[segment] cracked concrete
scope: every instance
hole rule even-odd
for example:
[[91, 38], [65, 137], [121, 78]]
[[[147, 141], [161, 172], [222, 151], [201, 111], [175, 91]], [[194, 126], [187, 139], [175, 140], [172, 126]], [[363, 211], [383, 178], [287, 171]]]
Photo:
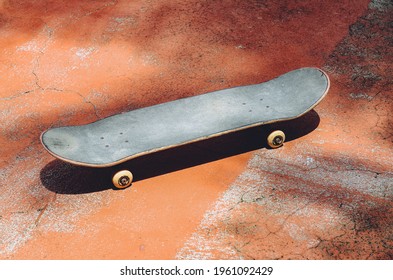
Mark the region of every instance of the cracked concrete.
[[[266, 156], [266, 152], [256, 154], [250, 162], [246, 172], [238, 179], [216, 204], [214, 209], [207, 213], [197, 231], [178, 253], [177, 257], [181, 259], [296, 259], [361, 259], [368, 258], [370, 254], [374, 254], [374, 258], [390, 259], [393, 251], [393, 243], [391, 239], [392, 225], [391, 211], [393, 192], [393, 174], [388, 172], [382, 178], [367, 170], [358, 171], [368, 178], [359, 178], [359, 173], [349, 172], [340, 173], [335, 170], [342, 165], [323, 160], [323, 167], [305, 168], [305, 161], [299, 161], [296, 157], [288, 157], [286, 152], [273, 159]], [[375, 234], [380, 237], [373, 237], [373, 245], [369, 244], [370, 236]], [[347, 245], [340, 244], [341, 249], [336, 247], [339, 241]], [[362, 184], [371, 187], [362, 190]], [[238, 244], [246, 244], [239, 250]], [[293, 167], [288, 170], [288, 164]], [[215, 248], [222, 248], [218, 252]], [[285, 244], [286, 249], [281, 248]]]
[[[361, 114], [376, 114], [370, 122], [371, 131], [376, 127], [384, 129], [384, 136], [369, 134], [363, 129], [359, 131], [368, 134], [365, 143], [365, 147], [360, 147], [357, 142], [348, 141], [353, 150], [347, 151], [344, 143], [337, 143], [337, 148], [328, 148], [325, 140], [319, 145], [294, 144], [290, 149], [303, 152], [291, 157], [290, 151], [258, 152], [249, 162], [247, 169], [206, 215], [199, 228], [177, 254], [177, 258], [184, 259], [354, 259], [391, 259], [393, 255], [392, 225], [393, 175], [391, 164], [391, 152], [384, 156], [385, 151], [391, 151], [390, 125], [381, 126], [381, 122], [389, 122], [391, 118], [379, 107], [382, 98], [384, 105], [393, 108], [391, 96], [391, 69], [392, 55], [391, 46], [375, 55], [375, 50], [382, 48], [384, 41], [392, 35], [387, 26], [391, 12], [391, 8], [375, 10], [375, 0], [370, 5], [370, 10], [349, 28], [349, 37], [344, 38], [331, 55], [325, 68], [333, 77], [344, 76], [341, 80], [336, 78], [332, 81], [338, 84], [339, 89], [333, 89], [334, 93], [349, 93], [349, 97], [356, 102], [367, 102], [375, 105], [360, 107]], [[346, 125], [357, 119], [356, 107], [353, 103], [355, 109], [350, 110], [354, 118], [345, 120]], [[377, 33], [373, 25], [364, 20], [378, 21], [379, 28]], [[338, 126], [340, 115], [335, 115], [335, 126]], [[238, 230], [239, 225], [247, 226], [240, 233]], [[370, 42], [367, 34], [374, 36], [374, 41]], [[236, 225], [236, 231], [229, 230], [231, 225]], [[353, 130], [345, 133], [353, 137]], [[379, 1], [379, 5], [391, 5]], [[358, 94], [350, 90], [362, 90]], [[218, 251], [214, 248], [225, 248]]]
[[[379, 259], [393, 259], [393, 224], [393, 171], [391, 165], [393, 141], [392, 56], [391, 3], [387, 1], [309, 1], [131, 1], [115, 0], [94, 1], [0, 0], [0, 236], [0, 259]], [[279, 125], [287, 134], [288, 142], [279, 150], [266, 149], [261, 140], [272, 126], [242, 132], [141, 158], [120, 166], [134, 170], [136, 181], [131, 189], [113, 192], [109, 178], [114, 169], [81, 168], [60, 162], [46, 153], [39, 142], [39, 135], [48, 127], [83, 124], [128, 110], [228, 87], [263, 82], [283, 73], [304, 66], [322, 67], [331, 78], [331, 91], [316, 109], [300, 119]]]

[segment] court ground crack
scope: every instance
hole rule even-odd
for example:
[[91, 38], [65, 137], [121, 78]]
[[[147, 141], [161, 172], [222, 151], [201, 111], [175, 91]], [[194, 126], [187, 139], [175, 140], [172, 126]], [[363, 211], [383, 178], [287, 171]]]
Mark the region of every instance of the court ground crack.
[[40, 220], [47, 208], [49, 204], [48, 202], [45, 206], [37, 210], [39, 213], [36, 219], [35, 220], [34, 225], [37, 227], [39, 224]]
[[315, 200], [311, 201], [303, 206], [296, 209], [291, 213], [285, 217], [283, 222], [282, 222], [277, 230], [273, 231], [272, 231], [267, 228], [267, 230], [270, 232], [263, 238], [266, 238], [273, 234], [274, 235], [281, 231], [284, 227], [288, 220], [292, 217], [297, 213], [302, 210], [310, 206], [311, 205], [318, 203], [319, 199], [328, 191], [324, 191], [320, 193]]
[[98, 118], [96, 119], [101, 119], [101, 118], [98, 113], [98, 110], [95, 104], [89, 100], [84, 96], [80, 93], [76, 91], [71, 91], [74, 93], [78, 95], [83, 99], [84, 103], [90, 104], [92, 107], [94, 111], [95, 115]]
[[5, 97], [0, 98], [0, 100], [7, 101], [15, 99], [28, 94], [33, 93], [37, 90], [35, 89], [31, 90], [30, 90], [22, 92], [16, 94], [11, 96]]
[[39, 80], [39, 78], [36, 72], [35, 71], [34, 69], [32, 72], [33, 76], [34, 74], [35, 80], [35, 85], [36, 85], [38, 89], [43, 90], [45, 89], [40, 85]]

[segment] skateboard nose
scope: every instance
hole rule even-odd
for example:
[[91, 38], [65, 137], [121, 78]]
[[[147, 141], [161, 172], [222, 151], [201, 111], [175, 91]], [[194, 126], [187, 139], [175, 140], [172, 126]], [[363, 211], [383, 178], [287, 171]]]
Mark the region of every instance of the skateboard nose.
[[76, 143], [75, 138], [71, 133], [67, 133], [63, 130], [58, 129], [54, 128], [45, 132], [41, 136], [41, 141], [44, 145], [44, 146], [49, 152], [54, 153], [62, 157], [68, 158], [68, 157], [74, 148]]

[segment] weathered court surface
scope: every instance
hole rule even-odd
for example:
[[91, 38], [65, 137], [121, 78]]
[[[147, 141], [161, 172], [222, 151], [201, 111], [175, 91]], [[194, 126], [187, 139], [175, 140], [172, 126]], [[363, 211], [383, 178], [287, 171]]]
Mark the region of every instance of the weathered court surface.
[[[337, 1], [216, 1], [110, 0], [94, 1], [0, 0], [0, 259], [337, 259], [393, 259], [393, 190], [392, 3], [384, 0]], [[298, 120], [284, 123], [289, 141], [280, 149], [267, 149], [258, 139], [264, 132], [256, 128], [136, 159], [126, 165], [139, 173], [132, 188], [114, 192], [106, 176], [112, 170], [78, 167], [56, 160], [40, 144], [40, 133], [51, 127], [86, 124], [121, 112], [226, 88], [264, 82], [294, 69], [311, 66], [321, 68], [330, 76], [331, 87], [327, 96], [316, 108]]]

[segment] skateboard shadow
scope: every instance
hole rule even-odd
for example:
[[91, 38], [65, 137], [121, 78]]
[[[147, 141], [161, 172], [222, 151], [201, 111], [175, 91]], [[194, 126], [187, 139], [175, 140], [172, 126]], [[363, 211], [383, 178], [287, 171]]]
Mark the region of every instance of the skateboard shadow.
[[115, 172], [123, 169], [127, 169], [132, 171], [134, 175], [134, 182], [140, 181], [161, 175], [229, 157], [263, 148], [270, 149], [267, 145], [266, 140], [269, 133], [273, 130], [279, 129], [284, 131], [286, 135], [286, 142], [292, 141], [305, 135], [316, 129], [319, 125], [320, 119], [317, 113], [313, 109], [301, 117], [293, 120], [266, 125], [228, 134], [221, 136], [154, 153], [140, 157], [118, 165], [114, 167], [104, 168], [93, 168], [77, 166], [59, 160], [55, 160], [46, 165], [41, 171], [40, 175], [41, 181], [48, 190], [58, 193], [65, 194], [79, 194], [95, 192], [106, 190], [112, 188], [111, 178]]

